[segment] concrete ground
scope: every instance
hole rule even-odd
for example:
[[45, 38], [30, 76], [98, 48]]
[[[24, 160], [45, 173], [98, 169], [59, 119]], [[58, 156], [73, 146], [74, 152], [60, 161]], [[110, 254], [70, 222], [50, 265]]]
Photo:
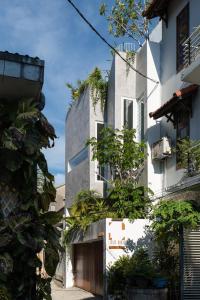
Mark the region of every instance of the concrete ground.
[[102, 297], [95, 296], [92, 294], [78, 288], [72, 287], [74, 288], [64, 289], [62, 288], [58, 285], [57, 285], [55, 281], [52, 284], [52, 300], [83, 300], [81, 299], [90, 300], [102, 300]]

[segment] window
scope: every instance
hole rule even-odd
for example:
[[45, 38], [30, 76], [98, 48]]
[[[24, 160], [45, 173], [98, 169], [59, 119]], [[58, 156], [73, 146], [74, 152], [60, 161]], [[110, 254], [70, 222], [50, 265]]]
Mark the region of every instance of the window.
[[176, 124], [177, 130], [177, 140], [179, 140], [185, 138], [189, 136], [189, 112], [186, 110], [181, 110], [177, 112], [176, 121], [177, 119], [177, 126]]
[[[103, 181], [104, 179], [104, 166], [99, 165], [98, 161], [97, 163], [96, 161], [96, 177], [97, 181]], [[97, 126], [96, 132], [97, 142], [100, 141], [101, 137], [101, 133], [103, 128], [104, 128], [104, 124], [99, 122], [98, 121]]]
[[139, 142], [144, 140], [144, 108], [143, 95], [138, 99], [137, 104], [137, 114], [138, 112], [137, 121], [137, 137]]
[[129, 129], [133, 128], [133, 102], [132, 100], [124, 99], [124, 123], [123, 125]]
[[83, 149], [78, 153], [71, 159], [69, 160], [68, 165], [68, 173], [73, 169], [80, 164], [86, 159], [88, 158], [88, 148], [86, 147]]
[[176, 23], [177, 29], [177, 46], [176, 44], [177, 52], [177, 72], [178, 72], [183, 68], [184, 64], [184, 51], [183, 53], [184, 48], [183, 44], [186, 39], [188, 38], [189, 34], [189, 4], [187, 4], [177, 17]]
[[[176, 130], [177, 142], [181, 143], [181, 140], [187, 137], [189, 137], [190, 133], [189, 131], [190, 117], [190, 113], [187, 111], [189, 110], [180, 110], [176, 112]], [[181, 168], [180, 167], [180, 161], [181, 163], [180, 155], [179, 151], [177, 151], [176, 156], [176, 161], [177, 169]]]

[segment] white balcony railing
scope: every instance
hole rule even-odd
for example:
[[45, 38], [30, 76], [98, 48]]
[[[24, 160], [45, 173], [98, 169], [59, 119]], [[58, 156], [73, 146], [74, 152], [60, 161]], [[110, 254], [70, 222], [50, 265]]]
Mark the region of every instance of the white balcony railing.
[[196, 59], [200, 54], [200, 24], [199, 26], [195, 28], [195, 29], [189, 37], [184, 41], [183, 46], [183, 51], [184, 67], [185, 67], [189, 66], [192, 62], [196, 60]]

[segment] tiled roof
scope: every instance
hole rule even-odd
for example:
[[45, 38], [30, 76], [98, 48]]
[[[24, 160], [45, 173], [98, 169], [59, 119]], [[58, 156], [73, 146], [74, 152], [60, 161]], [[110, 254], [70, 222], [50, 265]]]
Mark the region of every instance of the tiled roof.
[[188, 97], [196, 92], [199, 86], [194, 84], [182, 89], [178, 90], [174, 93], [172, 98], [155, 111], [149, 113], [149, 116], [155, 118], [153, 119], [157, 119], [165, 115], [173, 110], [173, 109], [180, 100]]

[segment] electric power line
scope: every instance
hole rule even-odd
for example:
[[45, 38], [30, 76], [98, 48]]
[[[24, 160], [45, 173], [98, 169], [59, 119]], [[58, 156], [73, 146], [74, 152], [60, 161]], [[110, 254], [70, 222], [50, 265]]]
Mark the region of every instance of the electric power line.
[[97, 35], [97, 36], [119, 56], [130, 68], [141, 76], [157, 84], [159, 83], [158, 81], [147, 76], [138, 70], [133, 67], [131, 63], [124, 58], [107, 40], [100, 34], [97, 30], [86, 18], [83, 14], [75, 5], [71, 0], [67, 0], [70, 4], [76, 11], [80, 16], [88, 25]]

